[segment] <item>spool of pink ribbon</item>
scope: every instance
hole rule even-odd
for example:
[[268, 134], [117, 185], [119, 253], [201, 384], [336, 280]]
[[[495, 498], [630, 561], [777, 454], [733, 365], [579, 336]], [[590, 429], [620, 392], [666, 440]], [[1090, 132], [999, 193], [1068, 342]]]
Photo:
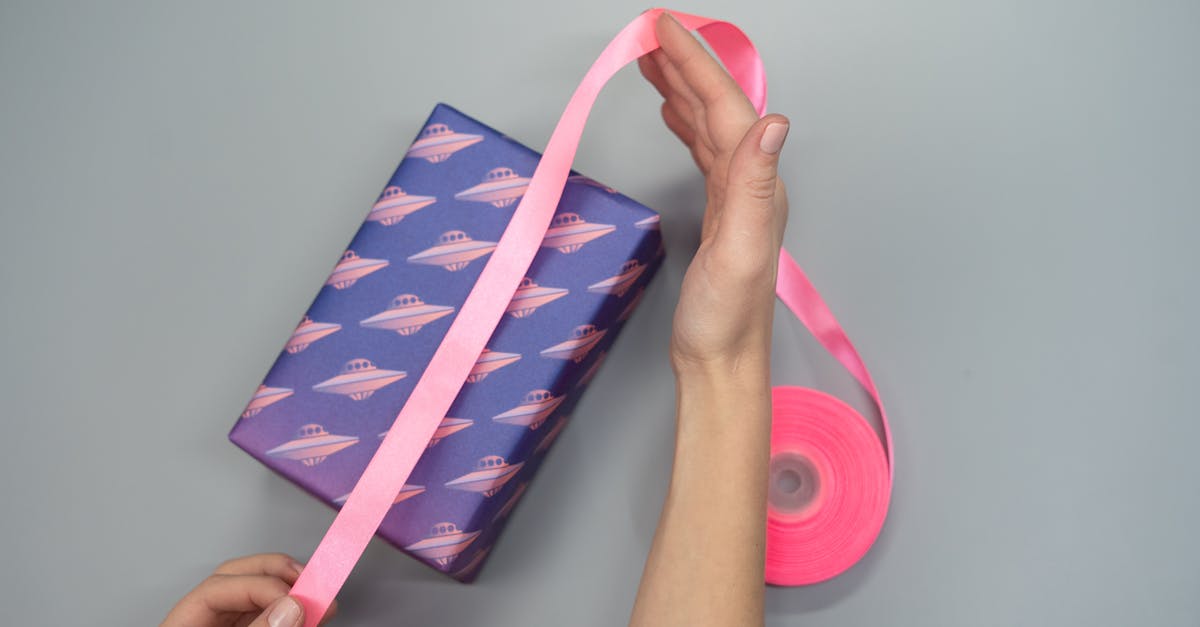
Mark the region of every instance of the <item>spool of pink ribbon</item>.
[[[306, 606], [306, 627], [315, 627], [345, 581], [401, 489], [495, 329], [538, 250], [558, 204], [591, 107], [604, 84], [621, 68], [658, 47], [653, 24], [663, 9], [652, 9], [637, 17], [614, 38], [590, 68], [565, 109], [523, 197], [478, 280], [393, 425], [291, 591]], [[768, 511], [766, 581], [784, 586], [812, 583], [833, 577], [853, 565], [872, 545], [883, 523], [891, 490], [892, 446], [883, 407], [868, 371], [834, 317], [789, 253], [781, 250], [777, 294], [820, 341], [863, 385], [879, 408], [884, 434], [883, 445], [862, 416], [830, 396], [806, 388], [784, 387], [774, 389], [771, 495]], [[683, 26], [701, 33], [761, 115], [766, 108], [766, 82], [761, 59], [749, 39], [734, 24], [672, 11]]]

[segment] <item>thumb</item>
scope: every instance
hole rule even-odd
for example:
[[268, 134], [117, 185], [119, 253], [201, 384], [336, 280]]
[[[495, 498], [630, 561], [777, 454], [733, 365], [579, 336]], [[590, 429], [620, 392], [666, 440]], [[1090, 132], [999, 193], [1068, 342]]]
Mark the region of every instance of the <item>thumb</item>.
[[716, 236], [717, 245], [744, 254], [752, 250], [763, 249], [773, 252], [781, 240], [787, 212], [787, 204], [777, 177], [778, 159], [789, 129], [789, 120], [780, 114], [771, 114], [760, 119], [750, 127], [732, 154], [727, 172], [726, 192]]
[[282, 596], [270, 605], [251, 623], [248, 627], [301, 627], [304, 620], [304, 610], [301, 604], [294, 598], [290, 596]]

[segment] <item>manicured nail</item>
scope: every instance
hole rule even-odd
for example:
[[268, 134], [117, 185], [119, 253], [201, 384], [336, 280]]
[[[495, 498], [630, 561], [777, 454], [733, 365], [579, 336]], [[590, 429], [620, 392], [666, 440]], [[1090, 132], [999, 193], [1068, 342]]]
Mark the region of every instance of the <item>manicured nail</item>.
[[785, 142], [789, 129], [789, 124], [776, 122], [768, 125], [760, 141], [760, 149], [767, 154], [775, 154], [779, 152]]
[[296, 600], [289, 596], [281, 599], [272, 610], [268, 617], [268, 623], [270, 627], [299, 627], [302, 608]]

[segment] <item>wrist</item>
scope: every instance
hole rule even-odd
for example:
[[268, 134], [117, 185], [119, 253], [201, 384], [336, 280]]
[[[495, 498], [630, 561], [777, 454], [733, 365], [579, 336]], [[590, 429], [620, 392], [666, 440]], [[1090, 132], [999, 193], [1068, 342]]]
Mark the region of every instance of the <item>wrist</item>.
[[676, 377], [677, 404], [681, 421], [689, 417], [708, 422], [704, 417], [716, 418], [747, 413], [754, 415], [770, 412], [770, 374], [769, 357], [765, 354], [745, 354], [735, 358], [698, 361], [673, 360]]
[[770, 359], [768, 350], [748, 350], [737, 354], [704, 358], [685, 357], [672, 352], [671, 363], [680, 391], [691, 388], [704, 389], [752, 389], [757, 390], [764, 386], [769, 387]]
[[[737, 468], [766, 474], [765, 462], [769, 449], [771, 422], [771, 399], [769, 361], [765, 356], [746, 356], [739, 360], [712, 360], [676, 368], [677, 409], [675, 471], [690, 476], [722, 476]], [[703, 465], [703, 469], [694, 468], [696, 464]]]

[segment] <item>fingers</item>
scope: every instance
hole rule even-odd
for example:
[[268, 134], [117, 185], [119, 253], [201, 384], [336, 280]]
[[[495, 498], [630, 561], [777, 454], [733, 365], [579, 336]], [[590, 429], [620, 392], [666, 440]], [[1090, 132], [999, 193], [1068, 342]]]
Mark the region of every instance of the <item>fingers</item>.
[[696, 113], [702, 112], [705, 104], [695, 93], [678, 68], [660, 47], [647, 55], [657, 69], [656, 76], [665, 90], [664, 95], [668, 100], [685, 106]]
[[690, 89], [677, 68], [658, 50], [653, 56], [665, 81], [673, 91], [674, 98], [667, 101], [673, 110], [677, 113], [679, 118], [686, 121], [695, 131], [695, 144], [702, 144], [709, 152], [716, 153], [717, 147], [712, 138], [708, 128], [709, 114], [704, 105]]
[[662, 116], [666, 125], [689, 149], [693, 158], [702, 174], [707, 175], [713, 159], [713, 155], [710, 149], [702, 142], [697, 141], [695, 136], [696, 132], [680, 115], [665, 102], [662, 107]]
[[656, 50], [638, 58], [638, 63], [639, 69], [644, 77], [650, 82], [665, 100], [671, 100], [674, 96], [674, 91], [667, 83], [660, 70], [657, 61], [654, 60], [654, 54], [660, 51]]
[[254, 621], [250, 623], [249, 627], [300, 627], [304, 619], [304, 610], [300, 603], [289, 595], [278, 599], [263, 611]]
[[663, 96], [669, 108], [673, 110], [675, 121], [686, 123], [692, 130], [689, 146], [695, 150], [700, 143], [713, 155], [728, 155], [757, 117], [752, 105], [733, 79], [693, 36], [667, 13], [663, 12], [655, 25], [660, 48], [638, 61], [643, 74]]
[[773, 274], [786, 219], [787, 205], [783, 186], [778, 182], [777, 171], [778, 158], [789, 129], [787, 117], [772, 113], [751, 126], [735, 149], [728, 166], [726, 192], [715, 245], [723, 259], [749, 270], [765, 265]]
[[662, 50], [673, 66], [677, 68], [692, 93], [706, 106], [712, 107], [722, 103], [735, 102], [748, 108], [752, 112], [753, 108], [744, 94], [733, 79], [696, 39], [690, 32], [675, 20], [669, 13], [664, 11], [659, 17], [656, 24], [656, 34]]
[[704, 135], [702, 126], [705, 119], [705, 112], [704, 105], [691, 89], [678, 70], [661, 50], [656, 50], [649, 55], [657, 67], [659, 75], [669, 91], [667, 102], [680, 116], [688, 120], [700, 133], [702, 139]]
[[241, 557], [229, 560], [221, 564], [215, 569], [214, 574], [221, 575], [267, 575], [277, 577], [292, 585], [304, 567], [286, 554], [278, 553], [268, 553]]
[[254, 615], [289, 593], [290, 584], [271, 575], [232, 575], [214, 574], [203, 581], [177, 604], [162, 623], [162, 627], [185, 627], [191, 625], [213, 625], [219, 617], [244, 614]]
[[671, 85], [664, 75], [656, 58], [662, 56], [661, 50], [656, 50], [639, 58], [638, 63], [643, 75], [656, 89], [664, 99], [663, 108], [663, 116], [670, 130], [685, 143], [695, 156], [696, 144], [698, 140], [694, 122], [697, 115], [685, 99]]
[[[255, 625], [299, 627], [303, 620], [303, 610], [294, 618], [294, 607], [301, 607], [287, 595], [304, 567], [286, 554], [273, 553], [246, 556], [229, 560], [218, 566], [214, 573], [180, 600], [161, 624], [165, 627], [185, 627], [190, 625], [228, 624], [240, 627]], [[337, 610], [337, 602], [333, 601], [319, 624], [324, 624], [334, 616]]]
[[[700, 101], [690, 91], [686, 84], [666, 59], [661, 50], [655, 50], [650, 53], [639, 58], [639, 65], [643, 74], [662, 96], [667, 104], [683, 118], [689, 120], [689, 125], [694, 117], [702, 112]], [[669, 78], [667, 72], [672, 73]]]
[[281, 597], [288, 594], [290, 587], [287, 583], [276, 577], [264, 575], [213, 575], [200, 584], [195, 591], [195, 596], [209, 609], [214, 612], [246, 612], [257, 611], [268, 606]]
[[685, 144], [691, 148], [695, 139], [695, 131], [689, 123], [680, 114], [670, 107], [669, 103], [663, 102], [661, 111], [663, 119], [669, 129]]

